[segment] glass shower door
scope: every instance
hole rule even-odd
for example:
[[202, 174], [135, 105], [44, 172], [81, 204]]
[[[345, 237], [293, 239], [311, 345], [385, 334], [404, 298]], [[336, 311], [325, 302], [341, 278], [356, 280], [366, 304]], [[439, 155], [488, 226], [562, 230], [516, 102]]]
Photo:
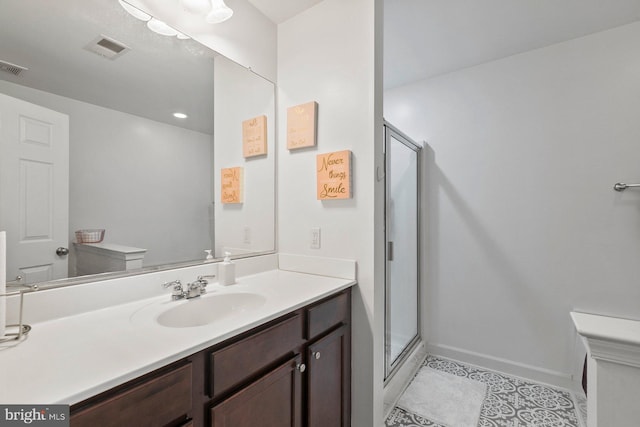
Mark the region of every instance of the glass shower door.
[[385, 320], [385, 379], [403, 362], [406, 355], [419, 338], [419, 168], [419, 152], [421, 147], [389, 125], [385, 123], [386, 215], [386, 284], [385, 303], [386, 307]]

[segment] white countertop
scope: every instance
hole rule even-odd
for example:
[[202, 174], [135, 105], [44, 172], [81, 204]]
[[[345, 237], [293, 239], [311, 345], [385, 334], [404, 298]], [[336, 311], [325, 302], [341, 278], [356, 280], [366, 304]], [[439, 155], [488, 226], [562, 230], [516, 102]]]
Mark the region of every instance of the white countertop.
[[18, 344], [0, 344], [0, 404], [73, 404], [192, 354], [240, 333], [355, 284], [354, 280], [336, 278], [279, 270], [272, 270], [239, 278], [237, 284], [225, 287], [212, 283], [207, 288], [207, 295], [226, 292], [248, 292], [260, 294], [266, 298], [265, 304], [259, 308], [220, 320], [208, 325], [188, 328], [170, 328], [158, 325], [154, 319], [165, 307], [177, 304], [187, 304], [191, 301], [170, 301], [170, 294], [106, 308], [72, 316], [31, 324], [32, 329], [27, 338]]

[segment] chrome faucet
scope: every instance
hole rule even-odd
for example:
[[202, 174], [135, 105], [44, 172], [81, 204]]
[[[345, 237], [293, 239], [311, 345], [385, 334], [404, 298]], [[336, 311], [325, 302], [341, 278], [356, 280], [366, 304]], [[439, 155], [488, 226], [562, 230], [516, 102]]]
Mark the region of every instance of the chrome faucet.
[[182, 284], [180, 280], [173, 280], [175, 281], [168, 282], [161, 285], [165, 288], [171, 287], [172, 285], [172, 300], [176, 300], [184, 298], [185, 293], [184, 292]]
[[187, 290], [184, 297], [187, 299], [198, 297], [207, 292], [205, 289], [207, 282], [203, 282], [199, 280], [195, 281], [187, 285]]
[[210, 275], [201, 275], [197, 277], [197, 281], [200, 282], [202, 282], [204, 285], [205, 286], [209, 283], [207, 279], [214, 278], [217, 276], [214, 274]]
[[186, 291], [184, 288], [180, 280], [176, 280], [162, 284], [164, 288], [172, 287], [172, 300], [186, 299], [190, 299], [198, 297], [206, 293], [206, 286], [210, 282], [206, 279], [215, 277], [215, 275], [206, 275], [202, 276], [198, 276], [197, 280], [187, 284]]

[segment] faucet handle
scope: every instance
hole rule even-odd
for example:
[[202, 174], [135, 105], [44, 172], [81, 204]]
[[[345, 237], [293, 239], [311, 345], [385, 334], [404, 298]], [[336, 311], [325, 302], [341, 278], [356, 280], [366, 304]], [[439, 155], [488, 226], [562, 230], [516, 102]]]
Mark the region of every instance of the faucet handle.
[[210, 282], [206, 279], [211, 279], [216, 277], [215, 273], [210, 275], [201, 275], [197, 277], [197, 281], [201, 283], [202, 283], [203, 286], [205, 286]]
[[180, 280], [175, 280], [173, 281], [167, 282], [162, 285], [165, 289], [166, 288], [173, 286], [172, 293], [171, 292], [172, 298], [172, 300], [176, 300], [181, 299], [185, 297], [185, 293], [183, 289], [182, 284]]
[[169, 286], [174, 286], [174, 288], [180, 287], [181, 289], [182, 285], [182, 284], [180, 280], [176, 280], [168, 282], [162, 284], [163, 287], [166, 288], [171, 287]]

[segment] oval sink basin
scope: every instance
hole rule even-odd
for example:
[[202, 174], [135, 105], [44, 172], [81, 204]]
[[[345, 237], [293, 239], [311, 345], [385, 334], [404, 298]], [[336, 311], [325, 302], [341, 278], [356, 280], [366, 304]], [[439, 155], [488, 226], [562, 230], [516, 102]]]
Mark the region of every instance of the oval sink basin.
[[265, 297], [256, 294], [248, 293], [216, 293], [186, 301], [165, 311], [157, 317], [156, 322], [165, 327], [180, 328], [202, 326], [212, 323], [222, 318], [255, 309], [263, 305], [266, 301]]

